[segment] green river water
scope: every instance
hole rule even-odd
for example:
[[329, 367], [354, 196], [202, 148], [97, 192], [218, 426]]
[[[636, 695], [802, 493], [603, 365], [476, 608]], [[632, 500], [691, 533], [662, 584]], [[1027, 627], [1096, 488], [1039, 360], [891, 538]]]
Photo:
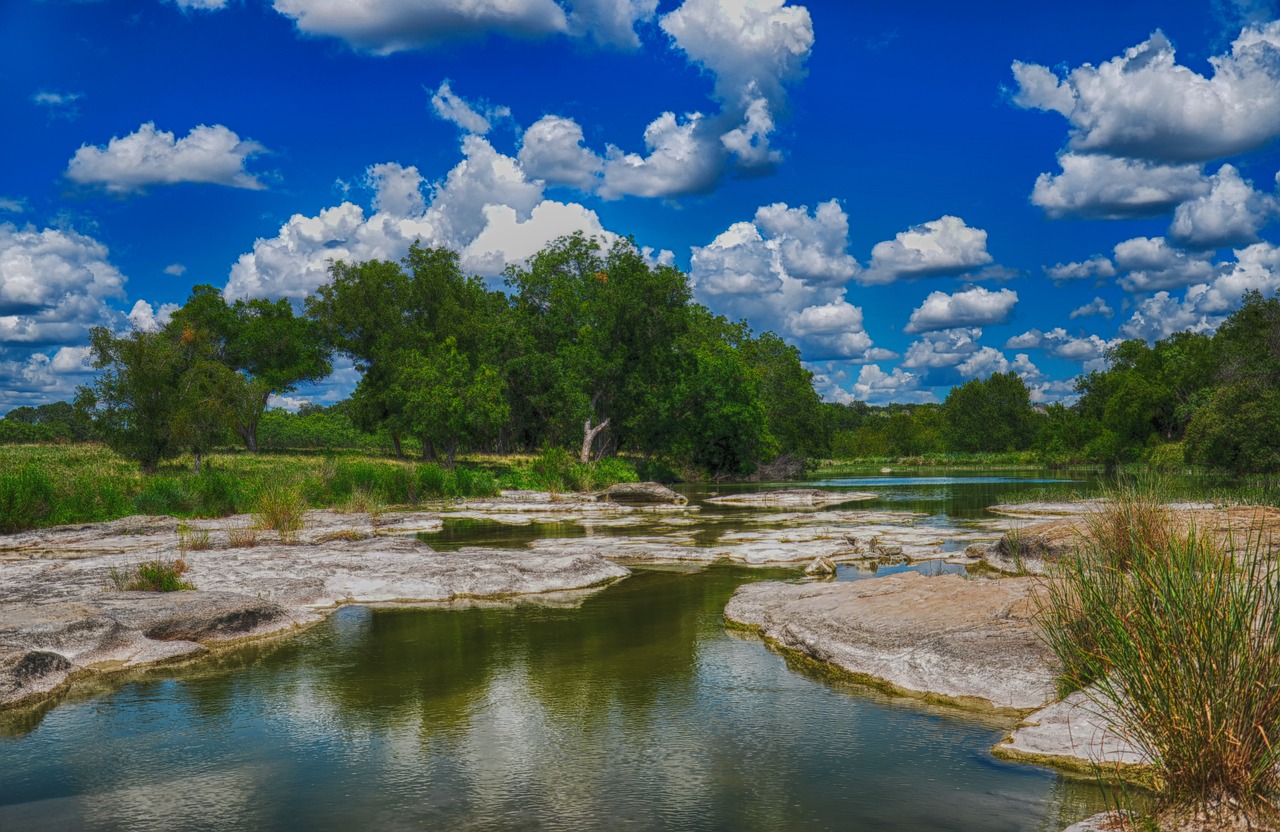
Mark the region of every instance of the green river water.
[[[0, 830], [482, 830], [696, 830], [1058, 830], [1104, 807], [1098, 787], [1036, 767], [1000, 762], [988, 753], [1009, 723], [885, 696], [794, 666], [757, 640], [725, 631], [721, 612], [736, 587], [747, 581], [797, 578], [798, 571], [716, 566], [704, 569], [646, 569], [600, 591], [521, 603], [387, 609], [348, 607], [296, 637], [225, 652], [183, 669], [158, 669], [79, 690], [39, 711], [0, 717]], [[865, 507], [925, 511], [924, 523], [944, 524], [979, 517], [1001, 494], [1027, 486], [973, 477], [829, 483], [884, 495]], [[441, 550], [464, 544], [521, 546], [532, 536], [566, 537], [582, 527], [505, 527], [472, 522], [450, 525], [434, 539]], [[709, 514], [706, 523], [733, 526], [734, 514]], [[842, 567], [840, 579], [866, 579], [869, 575]]]

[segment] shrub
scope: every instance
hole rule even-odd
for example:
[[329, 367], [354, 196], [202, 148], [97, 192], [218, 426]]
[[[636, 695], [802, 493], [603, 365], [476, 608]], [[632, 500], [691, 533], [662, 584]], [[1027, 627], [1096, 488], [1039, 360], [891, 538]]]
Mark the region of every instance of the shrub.
[[236, 526], [227, 528], [227, 533], [230, 546], [234, 548], [245, 548], [257, 546], [258, 541], [259, 529], [254, 525], [248, 526]]
[[152, 561], [139, 564], [131, 570], [122, 570], [112, 567], [109, 576], [118, 591], [127, 591], [169, 592], [195, 589], [194, 585], [182, 579], [188, 568], [185, 560], [179, 559], [175, 561]]
[[1117, 722], [1117, 729], [1140, 745], [1155, 763], [1163, 811], [1180, 811], [1189, 807], [1243, 807], [1244, 812], [1269, 812], [1265, 799], [1280, 785], [1275, 768], [1280, 761], [1280, 586], [1272, 575], [1268, 559], [1251, 541], [1231, 550], [1193, 530], [1181, 535], [1170, 532], [1166, 517], [1129, 495], [1124, 495], [1097, 526], [1099, 534], [1073, 558], [1060, 564], [1050, 581], [1039, 619], [1042, 635], [1059, 661], [1063, 689], [1086, 689]]

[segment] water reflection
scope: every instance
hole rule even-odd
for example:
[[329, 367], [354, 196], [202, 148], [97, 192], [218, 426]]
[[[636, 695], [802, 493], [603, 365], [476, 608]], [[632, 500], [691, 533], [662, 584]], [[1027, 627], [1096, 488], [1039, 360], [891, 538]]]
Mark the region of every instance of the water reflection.
[[578, 609], [537, 606], [387, 609], [347, 608], [291, 642], [234, 654], [186, 672], [155, 671], [104, 696], [57, 707], [30, 734], [0, 741], [0, 829], [591, 829], [740, 829], [1057, 830], [1100, 805], [1096, 790], [1033, 767], [1002, 764], [987, 753], [1006, 727], [801, 673], [758, 642], [725, 632], [720, 611], [740, 583], [795, 573], [713, 566], [700, 572], [646, 571], [583, 599]]

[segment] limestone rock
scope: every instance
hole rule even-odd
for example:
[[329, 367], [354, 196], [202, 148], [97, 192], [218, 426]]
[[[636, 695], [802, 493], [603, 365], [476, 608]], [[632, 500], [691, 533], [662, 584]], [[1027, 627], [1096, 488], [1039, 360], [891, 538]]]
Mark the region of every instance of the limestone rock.
[[836, 571], [835, 565], [828, 559], [824, 557], [816, 557], [804, 570], [806, 575], [834, 575]]
[[795, 584], [766, 582], [742, 585], [724, 610], [727, 621], [757, 630], [774, 642], [903, 693], [981, 707], [1025, 711], [1040, 707], [1051, 699], [1054, 691], [1048, 651], [1037, 637], [1031, 623], [1036, 585], [1031, 579], [976, 581], [954, 576], [925, 577], [915, 573], [902, 573], [874, 580], [852, 582]]
[[1118, 719], [1098, 696], [1077, 690], [1066, 698], [1032, 713], [1003, 741], [993, 748], [993, 753], [1006, 759], [1053, 765], [1057, 767], [1089, 772], [1097, 765], [1143, 766], [1151, 762], [1141, 747], [1117, 728]]
[[705, 502], [721, 505], [752, 507], [815, 508], [848, 502], [878, 499], [879, 495], [862, 492], [844, 492], [815, 489], [783, 489], [777, 490], [732, 494], [710, 498]]
[[685, 505], [689, 502], [686, 497], [659, 483], [653, 482], [640, 482], [636, 483], [618, 483], [608, 487], [602, 494], [605, 499], [611, 501], [619, 503], [632, 503], [645, 504], [654, 503], [678, 505]]

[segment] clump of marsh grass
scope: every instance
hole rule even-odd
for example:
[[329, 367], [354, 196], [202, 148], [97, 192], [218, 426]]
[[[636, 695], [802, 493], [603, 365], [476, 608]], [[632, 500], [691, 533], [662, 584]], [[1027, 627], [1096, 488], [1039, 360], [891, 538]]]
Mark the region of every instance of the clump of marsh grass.
[[1049, 579], [1039, 619], [1041, 634], [1059, 662], [1061, 691], [1084, 689], [1116, 723], [1114, 727], [1141, 747], [1153, 761], [1160, 819], [1178, 829], [1276, 829], [1277, 815], [1271, 801], [1280, 786], [1276, 768], [1280, 760], [1280, 588], [1273, 564], [1252, 540], [1233, 547], [1193, 529], [1176, 533], [1168, 513], [1152, 493], [1119, 493], [1091, 525], [1092, 536], [1075, 557], [1059, 562]]
[[297, 532], [303, 528], [306, 503], [304, 496], [299, 489], [292, 485], [280, 483], [270, 483], [265, 485], [259, 493], [255, 506], [254, 523], [259, 529], [276, 531], [282, 543], [292, 543], [296, 541]]
[[226, 530], [228, 536], [229, 544], [232, 548], [245, 548], [257, 546], [260, 529], [255, 525], [248, 525], [246, 526], [230, 526]]
[[193, 529], [188, 523], [178, 523], [178, 549], [184, 556], [187, 551], [207, 550], [211, 547], [209, 531], [205, 529]]
[[160, 560], [141, 563], [132, 569], [121, 570], [114, 567], [110, 569], [109, 576], [118, 591], [170, 592], [195, 589], [194, 585], [182, 578], [189, 568], [185, 560], [180, 558], [174, 561], [164, 561]]

